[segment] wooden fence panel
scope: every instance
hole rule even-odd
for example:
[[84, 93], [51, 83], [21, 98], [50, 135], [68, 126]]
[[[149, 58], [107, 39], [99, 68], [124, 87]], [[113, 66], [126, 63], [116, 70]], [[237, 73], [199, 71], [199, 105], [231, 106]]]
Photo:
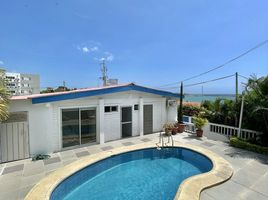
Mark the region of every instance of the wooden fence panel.
[[1, 147], [0, 145], [1, 151], [1, 162], [5, 162], [17, 160], [27, 158], [29, 157], [29, 139], [28, 122], [13, 122], [9, 123], [6, 123], [0, 124], [0, 128], [1, 132], [0, 133]]

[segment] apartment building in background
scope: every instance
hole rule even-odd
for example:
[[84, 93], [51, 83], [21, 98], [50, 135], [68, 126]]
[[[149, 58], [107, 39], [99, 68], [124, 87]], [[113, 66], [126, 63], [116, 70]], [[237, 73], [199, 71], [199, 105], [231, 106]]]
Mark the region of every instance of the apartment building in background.
[[40, 76], [35, 74], [25, 74], [21, 73], [5, 72], [5, 76], [7, 81], [7, 88], [11, 93], [13, 96], [17, 96], [33, 94], [39, 94], [40, 92]]

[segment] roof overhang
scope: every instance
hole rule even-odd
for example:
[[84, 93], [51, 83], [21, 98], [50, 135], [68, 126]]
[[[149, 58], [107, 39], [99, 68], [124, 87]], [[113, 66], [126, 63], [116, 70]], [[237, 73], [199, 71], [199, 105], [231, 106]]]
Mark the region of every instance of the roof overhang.
[[98, 96], [115, 93], [129, 91], [135, 91], [153, 94], [172, 98], [179, 98], [179, 94], [174, 93], [166, 91], [159, 90], [142, 86], [136, 85], [134, 83], [130, 83], [130, 84], [121, 85], [110, 87], [105, 87], [93, 89], [73, 91], [69, 92], [54, 93], [41, 95], [31, 95], [23, 99], [31, 99], [33, 104], [46, 103], [59, 101], [68, 100], [87, 97]]

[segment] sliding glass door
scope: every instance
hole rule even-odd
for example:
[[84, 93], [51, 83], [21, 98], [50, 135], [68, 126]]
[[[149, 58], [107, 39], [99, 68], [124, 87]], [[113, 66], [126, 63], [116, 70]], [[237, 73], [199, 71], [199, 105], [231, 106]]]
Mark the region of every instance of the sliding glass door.
[[65, 109], [63, 110], [62, 111], [62, 131], [63, 147], [78, 145], [80, 144], [80, 139], [79, 134], [80, 136], [79, 125], [79, 109]]
[[81, 144], [83, 144], [92, 142], [96, 142], [96, 111], [95, 109], [89, 110], [87, 109], [83, 110], [85, 109], [81, 110], [80, 109], [81, 123]]
[[63, 148], [78, 145], [84, 144], [97, 141], [96, 140], [96, 109], [94, 108], [86, 108], [80, 109], [77, 108], [73, 109], [63, 109], [62, 112], [62, 136]]

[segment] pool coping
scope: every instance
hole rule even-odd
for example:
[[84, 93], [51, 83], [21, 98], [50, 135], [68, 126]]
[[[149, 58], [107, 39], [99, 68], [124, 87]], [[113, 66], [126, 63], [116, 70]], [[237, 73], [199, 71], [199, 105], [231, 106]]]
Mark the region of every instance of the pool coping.
[[[193, 176], [186, 179], [181, 183], [173, 200], [184, 200], [186, 199], [197, 200], [200, 198], [200, 194], [203, 190], [214, 186], [224, 182], [230, 179], [233, 174], [233, 170], [229, 162], [224, 159], [211, 151], [201, 147], [188, 144], [182, 143], [175, 141], [174, 143], [174, 147], [180, 147], [188, 149], [202, 154], [207, 157], [211, 160], [213, 164], [213, 168], [208, 172]], [[51, 194], [56, 187], [65, 179], [71, 175], [84, 168], [91, 164], [112, 156], [123, 153], [142, 149], [153, 148], [157, 146], [151, 142], [144, 143], [116, 148], [111, 150], [98, 153], [87, 156], [72, 163], [58, 169], [37, 183], [26, 196], [24, 200], [38, 200], [40, 199], [49, 200]]]

